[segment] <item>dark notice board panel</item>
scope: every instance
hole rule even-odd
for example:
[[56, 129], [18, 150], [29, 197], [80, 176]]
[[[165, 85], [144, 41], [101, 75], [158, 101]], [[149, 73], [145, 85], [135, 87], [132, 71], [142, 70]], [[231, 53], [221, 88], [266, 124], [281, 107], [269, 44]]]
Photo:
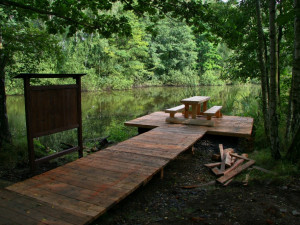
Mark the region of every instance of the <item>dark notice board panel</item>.
[[30, 97], [29, 106], [31, 114], [31, 129], [33, 138], [55, 133], [62, 131], [80, 127], [79, 126], [78, 119], [78, 109], [77, 105], [78, 103], [77, 98], [78, 93], [77, 91], [78, 85], [54, 85], [52, 86], [31, 86], [29, 93]]
[[[26, 114], [27, 139], [28, 145], [28, 153], [31, 172], [35, 170], [37, 164], [56, 158], [75, 151], [78, 151], [78, 156], [83, 157], [82, 127], [81, 106], [81, 77], [86, 74], [27, 74], [23, 73], [14, 78], [22, 78], [24, 82], [25, 108]], [[34, 138], [67, 130], [73, 129], [77, 127], [77, 137], [78, 145], [37, 159], [36, 160], [34, 148]], [[76, 84], [61, 85], [51, 85], [37, 86], [31, 85], [31, 78], [41, 78], [39, 79], [48, 78], [73, 78], [76, 82]]]

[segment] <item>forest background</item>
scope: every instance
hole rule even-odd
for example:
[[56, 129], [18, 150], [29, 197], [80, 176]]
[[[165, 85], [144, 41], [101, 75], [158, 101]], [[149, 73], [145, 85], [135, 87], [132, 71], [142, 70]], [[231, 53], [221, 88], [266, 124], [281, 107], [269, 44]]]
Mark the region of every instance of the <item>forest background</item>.
[[[232, 0], [225, 2], [217, 0], [207, 1], [194, 0], [190, 1], [171, 0], [165, 1], [125, 1], [45, 1], [14, 1], [0, 0], [0, 7], [0, 57], [0, 101], [1, 144], [4, 140], [10, 142], [9, 128], [6, 120], [5, 94], [22, 94], [22, 82], [12, 78], [19, 73], [88, 73], [83, 79], [83, 90], [128, 89], [134, 87], [171, 85], [182, 86], [231, 84], [238, 82], [255, 82], [261, 84], [260, 108], [262, 112], [260, 120], [264, 126], [266, 139], [274, 159], [280, 159], [283, 150], [290, 160], [296, 161], [300, 158], [299, 137], [300, 111], [299, 74], [299, 42], [299, 0], [274, 1], [244, 0], [240, 1]], [[46, 79], [40, 80], [36, 79], [35, 84], [48, 84], [52, 81]], [[58, 80], [54, 82], [65, 82]]]

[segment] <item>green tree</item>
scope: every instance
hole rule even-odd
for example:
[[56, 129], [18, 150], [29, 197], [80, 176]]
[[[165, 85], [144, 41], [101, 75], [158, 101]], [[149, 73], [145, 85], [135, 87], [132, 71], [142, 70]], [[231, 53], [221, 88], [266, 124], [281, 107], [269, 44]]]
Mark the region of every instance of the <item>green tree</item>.
[[[1, 28], [0, 35], [1, 44], [0, 53], [0, 147], [5, 142], [11, 142], [11, 136], [8, 125], [8, 121], [6, 111], [6, 94], [5, 90], [6, 84], [5, 80], [7, 79], [11, 80], [12, 77], [6, 77], [6, 71], [8, 67], [14, 65], [16, 60], [22, 65], [23, 72], [32, 72], [36, 71], [36, 66], [41, 59], [48, 57], [47, 51], [55, 52], [57, 49], [56, 45], [57, 43], [53, 37], [48, 34], [38, 21], [23, 21], [22, 16], [15, 12], [10, 12], [0, 7], [0, 23]], [[22, 21], [19, 21], [20, 18]], [[17, 71], [15, 67], [15, 71]]]
[[196, 48], [196, 43], [193, 36], [192, 31], [184, 22], [176, 22], [169, 19], [159, 20], [154, 29], [154, 34], [151, 41], [150, 50], [150, 54], [153, 61], [153, 66], [155, 74], [158, 78], [160, 80], [166, 85], [192, 84], [196, 85], [198, 81], [195, 70], [196, 66], [197, 55]]
[[[113, 0], [95, 1], [81, 1], [71, 0], [67, 1], [53, 0], [54, 1], [44, 0], [37, 1], [31, 0], [27, 1], [19, 0], [0, 0], [1, 29], [0, 34], [1, 36], [2, 46], [0, 54], [1, 58], [0, 69], [1, 74], [0, 81], [0, 102], [2, 108], [0, 110], [1, 134], [0, 136], [1, 140], [10, 139], [6, 113], [5, 73], [5, 67], [10, 60], [11, 56], [10, 52], [13, 52], [16, 46], [23, 43], [24, 51], [26, 55], [28, 45], [22, 39], [30, 41], [36, 45], [36, 43], [43, 43], [43, 45], [48, 42], [40, 42], [38, 39], [41, 35], [34, 35], [29, 38], [30, 35], [15, 35], [18, 30], [24, 32], [27, 28], [29, 19], [39, 19], [43, 21], [48, 31], [53, 34], [64, 33], [67, 29], [70, 36], [80, 30], [86, 33], [92, 33], [96, 30], [105, 37], [108, 37], [115, 33], [129, 36], [131, 33], [131, 26], [126, 16], [122, 15], [121, 16], [110, 13], [116, 4], [122, 3], [124, 11], [132, 11], [141, 17], [145, 13], [152, 15], [163, 15], [170, 11], [173, 17], [189, 17], [196, 10], [203, 10], [202, 4], [195, 0], [191, 1], [171, 0], [166, 1], [126, 0], [117, 1]], [[15, 23], [20, 27], [12, 32], [8, 32], [11, 24]], [[10, 45], [7, 43], [13, 43], [15, 40], [15, 44]]]
[[287, 126], [287, 130], [290, 134], [289, 135], [292, 140], [292, 144], [290, 146], [288, 150], [288, 158], [296, 162], [300, 157], [300, 143], [299, 139], [300, 135], [300, 0], [294, 0], [294, 13], [295, 11], [294, 20], [294, 46], [293, 63], [292, 78], [292, 82], [290, 94], [290, 108], [289, 112], [291, 112], [288, 122]]

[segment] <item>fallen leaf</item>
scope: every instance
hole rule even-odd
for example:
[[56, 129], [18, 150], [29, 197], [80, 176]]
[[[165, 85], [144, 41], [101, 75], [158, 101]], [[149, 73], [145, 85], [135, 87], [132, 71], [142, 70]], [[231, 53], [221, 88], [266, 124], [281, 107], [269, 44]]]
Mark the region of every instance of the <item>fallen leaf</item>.
[[206, 220], [204, 219], [206, 218], [198, 217], [193, 217], [190, 219], [194, 222], [198, 222]]
[[266, 221], [266, 225], [267, 224], [271, 225], [275, 223], [271, 220], [269, 219], [267, 219]]

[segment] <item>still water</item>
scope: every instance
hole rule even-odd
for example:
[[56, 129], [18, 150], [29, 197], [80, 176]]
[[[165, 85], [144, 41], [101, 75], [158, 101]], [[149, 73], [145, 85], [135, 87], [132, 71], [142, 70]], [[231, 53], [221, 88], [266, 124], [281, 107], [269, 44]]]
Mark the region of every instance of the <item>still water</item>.
[[[97, 138], [109, 136], [109, 139], [113, 141], [121, 141], [128, 138], [137, 133], [137, 128], [125, 127], [124, 122], [156, 111], [160, 111], [180, 104], [181, 99], [197, 95], [200, 96], [210, 96], [209, 106], [216, 105], [223, 105], [222, 112], [227, 115], [235, 115], [257, 117], [259, 113], [258, 108], [259, 85], [233, 85], [232, 86], [186, 87], [162, 87], [140, 88], [122, 91], [90, 92], [86, 92], [82, 93], [83, 139], [85, 143]], [[7, 106], [10, 128], [14, 138], [26, 138], [25, 109], [23, 96], [7, 96]], [[57, 143], [63, 142], [70, 143], [76, 143], [76, 131], [68, 131], [62, 133], [39, 138], [41, 143], [52, 148], [58, 148]]]

